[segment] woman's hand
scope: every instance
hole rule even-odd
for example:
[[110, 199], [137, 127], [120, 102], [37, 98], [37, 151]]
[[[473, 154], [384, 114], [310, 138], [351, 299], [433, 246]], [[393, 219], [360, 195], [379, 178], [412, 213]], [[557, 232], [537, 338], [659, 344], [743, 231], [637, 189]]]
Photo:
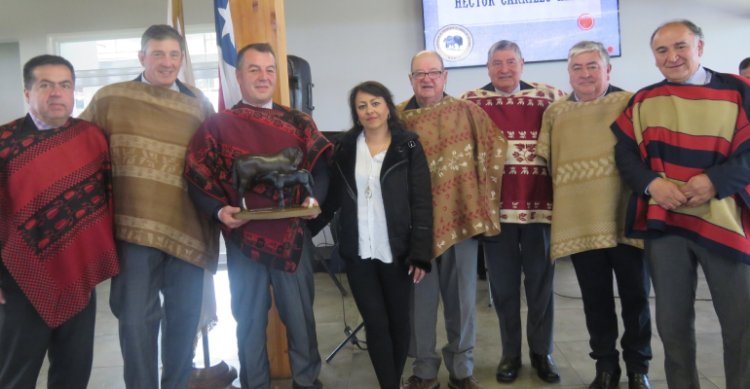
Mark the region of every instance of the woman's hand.
[[414, 285], [420, 282], [424, 277], [426, 273], [423, 269], [410, 265], [408, 274], [412, 276]]
[[[312, 208], [315, 206], [319, 206], [319, 204], [317, 200], [313, 197], [312, 197], [307, 196], [301, 205], [302, 208]], [[315, 215], [307, 216], [301, 218], [309, 220], [314, 219], [319, 215]]]

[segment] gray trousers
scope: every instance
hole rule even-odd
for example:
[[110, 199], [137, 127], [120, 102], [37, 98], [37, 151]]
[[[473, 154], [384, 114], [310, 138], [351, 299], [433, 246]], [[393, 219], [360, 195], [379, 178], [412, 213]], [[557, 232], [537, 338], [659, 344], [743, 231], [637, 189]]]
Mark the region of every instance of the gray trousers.
[[698, 264], [703, 269], [722, 332], [726, 389], [750, 389], [750, 312], [750, 266], [724, 257], [680, 236], [670, 235], [646, 241], [646, 255], [652, 276], [656, 302], [656, 320], [658, 332], [662, 340], [665, 352], [665, 370], [669, 389], [696, 389], [700, 387], [696, 363], [695, 318], [694, 308]]
[[550, 224], [519, 224], [501, 223], [501, 234], [495, 237], [483, 240], [483, 245], [493, 301], [499, 321], [503, 357], [513, 358], [521, 356], [522, 335], [521, 316], [521, 295], [520, 290], [522, 274], [528, 308], [527, 319], [527, 336], [530, 352], [542, 355], [551, 354], [553, 347], [553, 315], [554, 308], [553, 291], [554, 265], [549, 258]]
[[[193, 346], [200, 317], [203, 281], [203, 269], [167, 254], [157, 249], [117, 240], [117, 248], [121, 263], [121, 273], [112, 279], [110, 299], [110, 307], [119, 321], [119, 334], [121, 350], [124, 362], [124, 378], [127, 389], [159, 389], [158, 338], [160, 324], [162, 329], [161, 344], [162, 375], [161, 389], [183, 389], [187, 387], [192, 370]], [[163, 306], [160, 300], [160, 291], [163, 296]]]
[[467, 239], [454, 245], [436, 260], [431, 272], [427, 274], [420, 283], [416, 284], [413, 290], [411, 317], [412, 328], [409, 354], [415, 358], [413, 365], [413, 374], [424, 379], [436, 378], [442, 360], [436, 351], [436, 327], [439, 297], [443, 298], [444, 315], [448, 344], [443, 347], [442, 352], [446, 367], [452, 377], [460, 379], [472, 376], [474, 367], [473, 350], [476, 339], [476, 320], [475, 315], [478, 241], [472, 239]]
[[312, 269], [312, 250], [310, 238], [306, 235], [301, 258], [296, 271], [292, 273], [270, 268], [246, 257], [237, 245], [229, 240], [226, 241], [228, 258], [227, 262], [230, 285], [232, 314], [237, 322], [237, 337], [240, 366], [240, 381], [243, 389], [270, 388], [271, 382], [266, 343], [266, 330], [268, 319], [268, 312], [271, 306], [271, 287], [280, 318], [286, 327], [288, 342], [288, 353], [295, 387], [314, 388], [320, 386], [316, 381], [321, 369], [321, 361], [318, 349], [313, 310], [314, 284]]

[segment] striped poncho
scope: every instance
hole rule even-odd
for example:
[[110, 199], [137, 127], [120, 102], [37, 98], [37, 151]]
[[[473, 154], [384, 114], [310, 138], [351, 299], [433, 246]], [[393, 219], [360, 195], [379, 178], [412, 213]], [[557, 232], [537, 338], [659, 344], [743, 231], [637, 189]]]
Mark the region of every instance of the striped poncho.
[[[664, 81], [645, 88], [636, 93], [625, 110], [611, 126], [617, 138], [616, 158], [622, 177], [634, 192], [628, 207], [626, 231], [629, 237], [653, 238], [668, 234], [680, 235], [724, 256], [750, 264], [750, 214], [747, 209], [750, 204], [750, 148], [750, 84], [736, 76], [714, 72], [707, 69], [711, 77], [707, 85], [684, 85]], [[716, 196], [703, 205], [667, 211], [646, 194], [646, 189], [653, 179], [662, 177], [680, 186], [698, 174], [706, 174], [716, 189]]]
[[210, 219], [199, 213], [188, 195], [186, 183], [182, 176], [187, 145], [200, 125], [212, 112], [211, 104], [198, 90], [178, 82], [181, 92], [153, 86], [139, 80], [113, 84], [100, 89], [80, 117], [91, 121], [103, 129], [109, 138], [112, 160], [116, 238], [131, 243], [154, 248], [199, 267], [215, 272], [218, 264], [219, 244], [218, 228]]

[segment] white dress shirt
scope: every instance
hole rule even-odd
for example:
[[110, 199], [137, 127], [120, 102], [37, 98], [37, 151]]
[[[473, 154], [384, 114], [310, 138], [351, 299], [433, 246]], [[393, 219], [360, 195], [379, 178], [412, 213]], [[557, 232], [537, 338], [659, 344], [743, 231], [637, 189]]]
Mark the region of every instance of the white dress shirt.
[[357, 209], [359, 240], [359, 256], [364, 259], [377, 259], [385, 263], [392, 263], [393, 261], [388, 235], [386, 219], [380, 181], [380, 175], [382, 164], [386, 154], [386, 150], [382, 150], [372, 157], [362, 132], [358, 137], [356, 158], [355, 175], [358, 196], [357, 201]]

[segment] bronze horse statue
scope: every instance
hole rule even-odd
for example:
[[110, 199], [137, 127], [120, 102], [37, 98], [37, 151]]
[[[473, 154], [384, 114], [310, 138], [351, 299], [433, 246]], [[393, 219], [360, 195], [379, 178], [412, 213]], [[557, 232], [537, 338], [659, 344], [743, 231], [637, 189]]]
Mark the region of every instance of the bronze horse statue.
[[313, 197], [312, 187], [314, 183], [313, 177], [309, 171], [304, 169], [300, 169], [292, 172], [286, 172], [276, 171], [270, 172], [262, 176], [257, 180], [260, 182], [265, 182], [274, 186], [279, 194], [279, 208], [284, 208], [284, 188], [290, 186], [299, 184], [303, 186], [307, 192], [308, 196]]
[[297, 171], [300, 163], [303, 157], [303, 152], [299, 148], [293, 147], [282, 149], [279, 153], [273, 154], [246, 154], [235, 157], [232, 168], [232, 180], [234, 188], [237, 190], [240, 198], [240, 206], [243, 210], [247, 210], [245, 199], [245, 192], [259, 182], [260, 178], [272, 172], [291, 173]]

